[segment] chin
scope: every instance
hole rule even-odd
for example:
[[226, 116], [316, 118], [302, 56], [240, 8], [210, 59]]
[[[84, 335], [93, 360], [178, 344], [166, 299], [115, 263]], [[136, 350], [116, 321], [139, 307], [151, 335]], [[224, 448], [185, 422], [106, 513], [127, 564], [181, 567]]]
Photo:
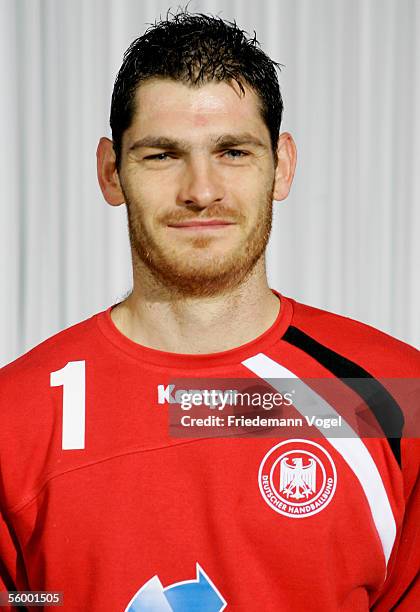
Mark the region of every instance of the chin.
[[164, 284], [171, 286], [174, 291], [190, 297], [209, 297], [218, 295], [235, 287], [240, 285], [247, 278], [254, 268], [256, 262], [248, 257], [223, 257], [218, 261], [214, 258], [208, 261], [207, 265], [194, 265], [191, 261], [187, 266], [184, 262], [178, 266], [174, 265], [160, 268], [159, 275]]

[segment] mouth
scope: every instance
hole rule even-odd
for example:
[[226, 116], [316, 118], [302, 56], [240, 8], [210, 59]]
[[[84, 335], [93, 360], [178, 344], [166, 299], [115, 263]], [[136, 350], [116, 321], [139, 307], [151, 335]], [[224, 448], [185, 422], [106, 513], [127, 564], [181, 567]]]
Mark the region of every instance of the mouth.
[[197, 220], [181, 222], [180, 223], [168, 224], [168, 227], [184, 231], [213, 231], [227, 228], [236, 224], [232, 222], [218, 219], [211, 220]]

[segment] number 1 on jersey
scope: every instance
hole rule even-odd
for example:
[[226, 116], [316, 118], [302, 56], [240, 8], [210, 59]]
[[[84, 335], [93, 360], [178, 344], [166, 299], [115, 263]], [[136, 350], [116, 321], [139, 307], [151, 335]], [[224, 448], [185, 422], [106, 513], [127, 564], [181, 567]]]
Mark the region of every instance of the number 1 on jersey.
[[62, 430], [62, 450], [81, 449], [85, 449], [85, 360], [82, 361], [70, 361], [61, 369], [50, 374], [50, 386], [63, 386], [63, 407]]

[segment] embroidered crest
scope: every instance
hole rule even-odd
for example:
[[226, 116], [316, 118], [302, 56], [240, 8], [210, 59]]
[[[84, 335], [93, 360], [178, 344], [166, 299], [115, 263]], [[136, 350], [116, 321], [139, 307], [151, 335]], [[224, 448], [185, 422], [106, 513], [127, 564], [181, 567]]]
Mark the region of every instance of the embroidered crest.
[[336, 468], [330, 454], [321, 445], [309, 440], [294, 439], [281, 442], [268, 451], [261, 463], [259, 471], [259, 486], [263, 499], [272, 509], [281, 514], [294, 518], [304, 518], [315, 514], [325, 509], [334, 496], [337, 480]]

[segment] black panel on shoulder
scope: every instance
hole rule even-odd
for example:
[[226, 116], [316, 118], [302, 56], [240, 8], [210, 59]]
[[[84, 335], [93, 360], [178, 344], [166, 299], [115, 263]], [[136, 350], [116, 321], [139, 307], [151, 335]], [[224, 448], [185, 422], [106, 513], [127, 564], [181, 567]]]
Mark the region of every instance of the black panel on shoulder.
[[[384, 386], [367, 371], [357, 364], [317, 341], [298, 328], [290, 326], [284, 335], [282, 339], [304, 351], [347, 385], [361, 397], [371, 410], [379, 424], [399, 465], [401, 465], [400, 446], [400, 441], [404, 424], [404, 418], [400, 407]], [[366, 392], [367, 386], [357, 379], [370, 379], [369, 392]]]

